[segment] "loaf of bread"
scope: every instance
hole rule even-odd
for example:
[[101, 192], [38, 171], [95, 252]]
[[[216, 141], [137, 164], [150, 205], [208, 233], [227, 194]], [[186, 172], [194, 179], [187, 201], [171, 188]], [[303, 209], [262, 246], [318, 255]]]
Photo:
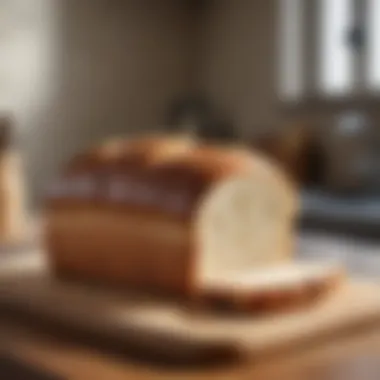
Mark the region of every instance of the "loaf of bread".
[[73, 159], [63, 174], [50, 188], [46, 210], [45, 238], [49, 260], [56, 273], [111, 284], [123, 284], [134, 288], [173, 293], [183, 296], [203, 295], [206, 288], [225, 280], [236, 278], [240, 273], [289, 262], [293, 256], [294, 220], [297, 213], [297, 198], [295, 190], [280, 170], [257, 154], [241, 149], [204, 145], [189, 139], [154, 137], [110, 141]]

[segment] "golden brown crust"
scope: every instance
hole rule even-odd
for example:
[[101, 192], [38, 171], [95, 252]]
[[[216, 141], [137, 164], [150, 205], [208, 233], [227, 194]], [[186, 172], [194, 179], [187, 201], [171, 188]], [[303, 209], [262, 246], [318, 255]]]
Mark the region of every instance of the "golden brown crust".
[[148, 137], [126, 139], [120, 138], [107, 141], [99, 146], [91, 148], [85, 152], [74, 157], [69, 164], [66, 171], [67, 175], [82, 173], [100, 168], [111, 168], [120, 165], [125, 169], [137, 166], [141, 168], [147, 165], [167, 159], [187, 152], [194, 146], [195, 140], [177, 137], [165, 138], [154, 136], [146, 136]]
[[[140, 208], [143, 212], [148, 210], [169, 215], [188, 217], [203, 194], [217, 182], [232, 175], [244, 175], [256, 170], [265, 171], [268, 164], [263, 160], [242, 149], [237, 149], [205, 146], [189, 139], [149, 137], [130, 141], [122, 140], [112, 141], [74, 158], [68, 166], [65, 175], [54, 184], [47, 198], [49, 208], [92, 205], [112, 207]], [[266, 171], [275, 173], [280, 186], [292, 188], [280, 172], [272, 166]]]
[[112, 210], [84, 209], [54, 211], [47, 215], [46, 234], [45, 242], [47, 246], [51, 264], [55, 272], [63, 275], [80, 278], [84, 280], [97, 280], [106, 284], [123, 285], [142, 290], [155, 290], [170, 293], [187, 293], [189, 289], [188, 266], [190, 230], [186, 224], [171, 220], [164, 221], [160, 218], [148, 218], [136, 213], [126, 214]]

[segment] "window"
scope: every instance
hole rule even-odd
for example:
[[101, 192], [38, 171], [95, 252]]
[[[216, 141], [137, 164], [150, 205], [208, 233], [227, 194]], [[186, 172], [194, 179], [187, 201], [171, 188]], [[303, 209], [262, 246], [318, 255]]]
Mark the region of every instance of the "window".
[[380, 90], [380, 0], [368, 0], [367, 12], [368, 24], [368, 55], [366, 75], [367, 82], [372, 90]]
[[380, 90], [380, 0], [277, 0], [279, 7], [279, 33], [278, 37], [279, 49], [279, 94], [282, 100], [301, 100], [306, 97], [341, 98], [373, 93]]
[[318, 11], [319, 17], [318, 24], [318, 42], [317, 49], [319, 49], [317, 58], [319, 64], [318, 83], [320, 91], [327, 94], [344, 94], [352, 89], [353, 83], [353, 52], [347, 40], [346, 35], [354, 21], [353, 18], [352, 0], [320, 0], [318, 6]]

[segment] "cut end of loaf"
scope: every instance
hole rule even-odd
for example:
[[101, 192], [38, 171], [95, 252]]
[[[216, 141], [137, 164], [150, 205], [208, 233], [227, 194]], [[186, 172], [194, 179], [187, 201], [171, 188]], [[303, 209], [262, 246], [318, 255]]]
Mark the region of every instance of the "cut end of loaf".
[[277, 185], [274, 178], [256, 171], [250, 175], [237, 178], [223, 182], [214, 188], [203, 201], [198, 214], [196, 233], [199, 251], [198, 257], [197, 280], [201, 288], [204, 281], [217, 280], [228, 277], [232, 273], [240, 272], [249, 268], [253, 269], [268, 266], [290, 260], [293, 254], [292, 240], [295, 211], [293, 196], [283, 187]]

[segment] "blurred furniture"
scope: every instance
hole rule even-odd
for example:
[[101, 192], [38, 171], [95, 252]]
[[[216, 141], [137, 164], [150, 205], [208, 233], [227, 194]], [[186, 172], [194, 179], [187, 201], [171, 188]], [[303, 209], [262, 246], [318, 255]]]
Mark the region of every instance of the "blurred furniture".
[[379, 178], [380, 158], [379, 153], [380, 147], [375, 126], [365, 113], [349, 110], [337, 115], [332, 119], [331, 124], [324, 128], [320, 143], [323, 148], [324, 158], [324, 172], [319, 186], [303, 189], [302, 198], [302, 225], [308, 228], [334, 231], [346, 234], [379, 238], [380, 222], [380, 183]]
[[21, 161], [21, 156], [15, 143], [15, 137], [14, 128], [11, 118], [7, 115], [0, 117], [0, 245], [12, 245], [21, 243], [24, 239], [24, 235], [26, 226], [25, 203], [24, 185]]
[[251, 141], [251, 147], [257, 149], [277, 162], [292, 179], [301, 186], [307, 186], [321, 182], [323, 158], [318, 145], [315, 134], [307, 124], [296, 122], [295, 123], [285, 124], [278, 130], [257, 136]]
[[325, 128], [321, 137], [321, 144], [323, 144], [326, 161], [324, 177], [324, 187], [332, 192], [339, 194], [362, 194], [376, 188], [377, 175], [376, 171], [377, 157], [377, 152], [375, 127], [370, 119], [365, 113], [349, 110], [335, 116], [329, 124]]
[[175, 101], [169, 109], [167, 120], [167, 126], [166, 130], [173, 133], [183, 133], [201, 138], [205, 140], [209, 140], [224, 143], [233, 141], [237, 139], [236, 131], [226, 115], [220, 110], [215, 107], [206, 99], [199, 95], [190, 95], [179, 98]]
[[318, 189], [304, 189], [301, 194], [302, 206], [302, 218], [301, 225], [307, 229], [316, 229], [322, 231], [327, 231], [370, 238], [379, 239], [380, 223], [380, 195], [371, 194], [360, 196], [344, 196], [325, 191]]
[[296, 123], [283, 126], [279, 131], [255, 138], [252, 143], [253, 147], [262, 151], [277, 161], [284, 169], [298, 184], [301, 190], [302, 206], [301, 226], [306, 228], [327, 231], [332, 231], [360, 236], [379, 238], [380, 222], [380, 144], [375, 129], [370, 120], [360, 113], [354, 112], [346, 112], [332, 119], [331, 124], [320, 131], [308, 128], [306, 124]]

